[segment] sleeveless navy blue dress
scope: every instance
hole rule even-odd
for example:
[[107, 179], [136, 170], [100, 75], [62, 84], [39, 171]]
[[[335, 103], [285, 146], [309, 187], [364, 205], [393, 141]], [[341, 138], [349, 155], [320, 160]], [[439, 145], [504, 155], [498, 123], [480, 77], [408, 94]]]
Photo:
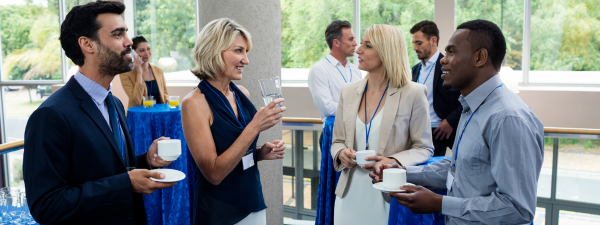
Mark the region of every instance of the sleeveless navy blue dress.
[[[194, 194], [193, 219], [194, 224], [212, 224], [217, 225], [221, 224], [228, 225], [237, 223], [253, 212], [257, 212], [266, 208], [264, 201], [260, 176], [255, 160], [255, 165], [244, 171], [241, 159], [232, 172], [218, 185], [211, 184], [203, 175], [198, 166], [194, 163], [196, 185]], [[233, 144], [257, 112], [253, 104], [237, 86], [231, 82], [229, 85], [234, 94], [239, 105], [238, 110], [239, 119], [232, 115], [231, 106], [223, 94], [208, 82], [203, 81], [197, 86], [204, 95], [213, 113], [213, 122], [210, 128], [218, 156], [223, 153]], [[255, 158], [257, 154], [256, 151], [257, 136], [251, 145]]]

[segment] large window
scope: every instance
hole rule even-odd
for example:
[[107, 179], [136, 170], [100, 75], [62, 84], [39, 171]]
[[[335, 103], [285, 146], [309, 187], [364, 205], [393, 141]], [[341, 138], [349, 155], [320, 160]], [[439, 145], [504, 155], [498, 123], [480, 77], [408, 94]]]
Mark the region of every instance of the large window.
[[335, 20], [346, 20], [352, 23], [353, 15], [353, 5], [352, 1], [342, 0], [282, 0], [281, 4], [282, 48], [282, 68], [309, 68], [317, 62], [325, 57], [329, 52], [329, 48], [325, 40], [325, 30], [328, 24]]
[[522, 82], [523, 38], [524, 0], [518, 0], [483, 1], [469, 0], [457, 0], [455, 7], [455, 23], [457, 26], [463, 23], [471, 20], [480, 19], [488, 20], [493, 22], [500, 27], [505, 37], [507, 45], [506, 60], [506, 66], [511, 69], [504, 67], [501, 72], [504, 80], [511, 79], [517, 82]]
[[600, 7], [598, 1], [590, 0], [532, 0], [531, 31], [531, 53], [529, 81], [533, 83], [592, 84], [600, 84]]
[[151, 63], [161, 68], [165, 73], [165, 79], [170, 80], [196, 80], [189, 70], [193, 67], [194, 63], [191, 58], [191, 54], [195, 44], [196, 38], [196, 25], [195, 0], [134, 0], [135, 14], [135, 36], [141, 35], [145, 37], [149, 42], [153, 54], [151, 59]]
[[58, 38], [60, 33], [59, 26], [58, 0], [38, 1], [14, 0], [16, 1], [0, 1], [0, 33], [2, 69], [0, 80], [4, 81], [17, 80], [62, 80], [62, 76], [61, 47]]
[[412, 26], [421, 21], [426, 20], [434, 21], [434, 0], [360, 0], [361, 16], [361, 37], [357, 37], [360, 41], [364, 35], [367, 28], [375, 24], [387, 24], [397, 26], [403, 33], [406, 39], [410, 65], [413, 65], [419, 62], [416, 54], [413, 50], [412, 37], [410, 30]]

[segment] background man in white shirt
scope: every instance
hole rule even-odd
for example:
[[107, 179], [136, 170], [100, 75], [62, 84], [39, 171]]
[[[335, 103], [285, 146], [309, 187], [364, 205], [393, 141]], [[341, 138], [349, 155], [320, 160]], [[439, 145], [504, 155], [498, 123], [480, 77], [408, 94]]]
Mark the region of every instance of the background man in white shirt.
[[434, 156], [445, 156], [447, 147], [452, 148], [455, 139], [456, 129], [461, 115], [462, 107], [458, 99], [460, 95], [459, 91], [453, 91], [444, 89], [442, 85], [443, 84], [440, 60], [445, 56], [438, 51], [439, 31], [436, 24], [431, 21], [421, 21], [413, 26], [410, 31], [413, 39], [414, 49], [421, 62], [412, 67], [412, 81], [425, 85], [427, 88], [427, 99], [429, 103], [429, 111], [431, 122], [434, 150]]
[[[308, 85], [312, 95], [314, 102], [321, 114], [321, 118], [325, 123], [326, 117], [335, 116], [341, 89], [344, 84], [362, 79], [362, 75], [357, 66], [349, 62], [348, 57], [353, 57], [357, 43], [351, 29], [351, 24], [347, 21], [335, 20], [328, 25], [325, 31], [325, 35], [326, 41], [330, 49], [330, 53], [324, 58], [316, 63], [310, 70], [308, 77]], [[322, 135], [321, 133], [320, 143], [322, 146]]]

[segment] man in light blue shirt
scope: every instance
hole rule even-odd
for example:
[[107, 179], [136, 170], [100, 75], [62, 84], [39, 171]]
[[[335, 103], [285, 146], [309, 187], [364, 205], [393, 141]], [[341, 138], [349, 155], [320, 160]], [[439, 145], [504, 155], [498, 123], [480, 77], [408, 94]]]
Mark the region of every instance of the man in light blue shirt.
[[[416, 213], [440, 212], [445, 215], [447, 224], [528, 224], [533, 221], [536, 207], [537, 191], [537, 184], [543, 160], [543, 125], [527, 105], [504, 85], [497, 75], [506, 50], [506, 42], [500, 29], [490, 21], [476, 20], [461, 24], [450, 38], [446, 51], [446, 56], [441, 61], [445, 88], [458, 89], [461, 93], [459, 100], [463, 107], [451, 160], [445, 160], [425, 166], [407, 166], [407, 182], [435, 189], [448, 189], [448, 196], [438, 195], [421, 186], [401, 186], [410, 193], [391, 193], [390, 196], [395, 197], [400, 204], [404, 205]], [[380, 181], [381, 171], [391, 165], [379, 165], [371, 175], [376, 183]]]

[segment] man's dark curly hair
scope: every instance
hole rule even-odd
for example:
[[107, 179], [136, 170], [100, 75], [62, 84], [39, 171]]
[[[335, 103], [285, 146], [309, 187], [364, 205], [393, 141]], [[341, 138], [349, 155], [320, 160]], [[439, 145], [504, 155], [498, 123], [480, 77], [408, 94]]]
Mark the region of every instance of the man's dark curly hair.
[[67, 57], [69, 57], [76, 65], [80, 66], [84, 65], [85, 58], [77, 40], [82, 36], [88, 37], [95, 41], [99, 41], [97, 31], [103, 26], [97, 21], [97, 17], [99, 14], [110, 13], [121, 15], [124, 11], [126, 6], [122, 3], [113, 1], [98, 1], [96, 2], [91, 2], [87, 4], [73, 7], [66, 17], [61, 26], [61, 31], [59, 39]]
[[502, 32], [498, 26], [492, 22], [485, 20], [473, 20], [460, 24], [456, 29], [467, 29], [470, 31], [467, 37], [467, 40], [470, 44], [473, 52], [477, 51], [481, 49], [486, 49], [493, 65], [495, 69], [500, 69], [503, 60], [506, 53], [506, 43], [505, 38]]

